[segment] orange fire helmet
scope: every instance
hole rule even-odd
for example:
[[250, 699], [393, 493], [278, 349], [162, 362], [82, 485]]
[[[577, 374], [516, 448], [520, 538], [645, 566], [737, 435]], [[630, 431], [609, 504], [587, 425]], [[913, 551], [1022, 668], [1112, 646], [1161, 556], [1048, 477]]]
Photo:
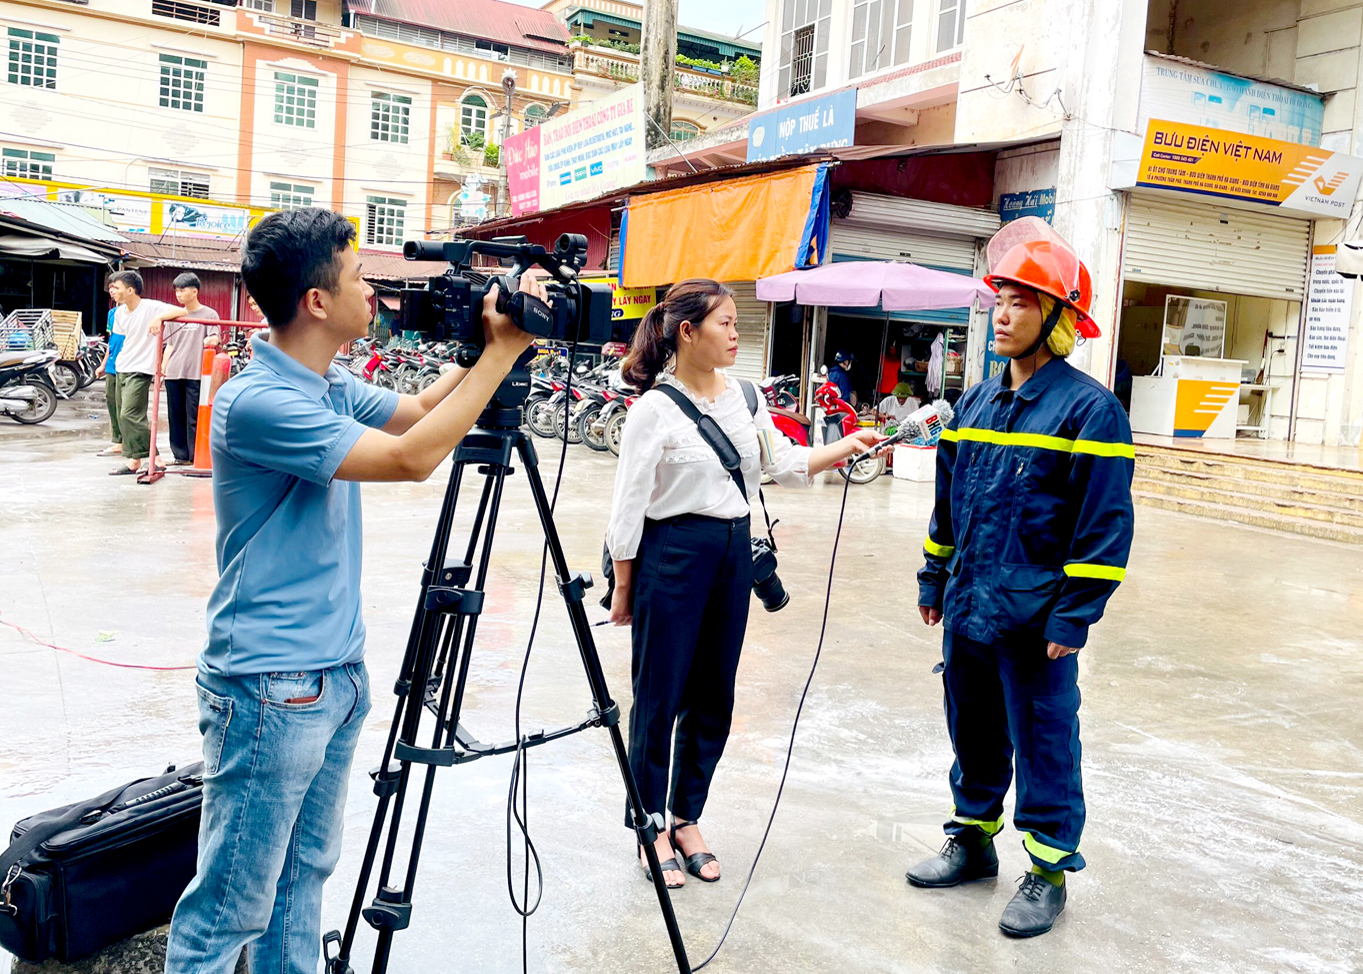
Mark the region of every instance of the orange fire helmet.
[[1004, 283], [1016, 283], [1048, 295], [1073, 308], [1077, 314], [1077, 332], [1085, 338], [1097, 338], [1101, 331], [1088, 313], [1093, 299], [1090, 273], [1070, 245], [1043, 220], [1037, 217], [1025, 217], [1005, 225], [991, 239], [987, 247], [990, 271], [983, 281], [997, 292]]

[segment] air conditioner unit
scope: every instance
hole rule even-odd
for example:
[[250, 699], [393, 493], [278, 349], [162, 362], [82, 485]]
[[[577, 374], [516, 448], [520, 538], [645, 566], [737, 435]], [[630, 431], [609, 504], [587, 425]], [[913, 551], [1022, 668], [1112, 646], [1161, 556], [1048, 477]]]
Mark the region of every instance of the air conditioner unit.
[[1363, 239], [1344, 243], [1337, 249], [1335, 270], [1338, 274], [1350, 278], [1357, 278], [1363, 275]]

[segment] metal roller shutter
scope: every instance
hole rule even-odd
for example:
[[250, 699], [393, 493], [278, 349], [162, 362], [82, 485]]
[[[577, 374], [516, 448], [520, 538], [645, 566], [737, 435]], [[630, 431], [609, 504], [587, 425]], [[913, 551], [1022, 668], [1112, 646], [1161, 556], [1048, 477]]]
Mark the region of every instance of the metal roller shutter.
[[883, 260], [908, 260], [921, 265], [974, 272], [976, 240], [972, 238], [925, 234], [909, 230], [863, 227], [835, 221], [831, 233], [831, 249], [834, 261], [844, 257]]
[[1307, 269], [1310, 234], [1310, 221], [1205, 203], [1133, 196], [1128, 207], [1123, 262], [1125, 280], [1204, 290], [1302, 301]]
[[739, 282], [725, 282], [733, 290], [737, 314], [737, 328], [739, 335], [739, 351], [735, 365], [728, 370], [728, 374], [735, 377], [760, 382], [767, 374], [769, 324], [771, 304], [756, 299], [754, 281]]
[[607, 270], [613, 275], [618, 275], [619, 271], [620, 247], [620, 231], [618, 225], [612, 228], [608, 245], [607, 262]]

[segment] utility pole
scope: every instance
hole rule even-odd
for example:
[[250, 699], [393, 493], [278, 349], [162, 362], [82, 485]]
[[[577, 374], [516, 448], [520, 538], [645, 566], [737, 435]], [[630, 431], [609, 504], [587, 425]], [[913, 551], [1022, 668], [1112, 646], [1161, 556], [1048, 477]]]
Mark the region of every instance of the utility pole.
[[517, 88], [515, 72], [508, 69], [503, 75], [501, 83], [505, 96], [502, 124], [502, 135], [498, 161], [501, 172], [497, 216], [505, 216], [511, 213], [509, 189], [507, 142], [511, 136], [513, 98]]
[[644, 8], [641, 51], [641, 71], [645, 103], [645, 114], [654, 124], [646, 126], [646, 145], [650, 150], [666, 144], [671, 130], [673, 84], [677, 44], [677, 0], [643, 0]]

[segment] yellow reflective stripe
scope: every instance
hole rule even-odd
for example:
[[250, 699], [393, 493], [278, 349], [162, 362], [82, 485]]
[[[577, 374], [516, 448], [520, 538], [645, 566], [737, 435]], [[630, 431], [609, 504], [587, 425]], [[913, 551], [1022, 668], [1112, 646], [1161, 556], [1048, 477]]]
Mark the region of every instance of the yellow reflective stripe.
[[1071, 563], [1064, 566], [1064, 572], [1068, 577], [1102, 579], [1120, 582], [1124, 580], [1126, 575], [1126, 568], [1098, 564], [1082, 563]]
[[1055, 865], [1066, 858], [1078, 853], [1078, 849], [1072, 851], [1053, 848], [1041, 842], [1030, 833], [1024, 833], [1023, 841], [1026, 851], [1033, 856], [1051, 865]]
[[939, 437], [940, 441], [952, 442], [956, 442], [959, 438], [956, 430], [948, 429], [943, 429]]
[[1003, 446], [1015, 446], [1105, 457], [1134, 459], [1134, 446], [1125, 443], [1088, 440], [1071, 440], [1061, 437], [1029, 433], [1013, 433], [981, 428], [963, 427], [955, 431], [944, 431], [942, 439], [946, 439], [946, 432], [954, 432], [957, 439]]
[[953, 822], [964, 825], [975, 826], [988, 835], [992, 836], [1001, 831], [1004, 825], [1004, 820], [1002, 817], [992, 822], [965, 817], [955, 813], [952, 818]]
[[930, 536], [925, 539], [924, 546], [924, 550], [929, 554], [938, 557], [950, 557], [955, 550], [954, 546], [946, 546], [938, 544], [932, 540]]
[[1076, 440], [1074, 443], [1073, 452], [1103, 457], [1135, 459], [1134, 446], [1130, 444], [1087, 440]]

